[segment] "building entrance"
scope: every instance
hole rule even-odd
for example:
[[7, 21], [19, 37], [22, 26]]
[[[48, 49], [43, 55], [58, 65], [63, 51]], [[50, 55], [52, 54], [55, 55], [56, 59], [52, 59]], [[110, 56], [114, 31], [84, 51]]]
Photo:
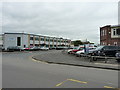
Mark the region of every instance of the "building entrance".
[[21, 46], [21, 37], [17, 37], [17, 46]]

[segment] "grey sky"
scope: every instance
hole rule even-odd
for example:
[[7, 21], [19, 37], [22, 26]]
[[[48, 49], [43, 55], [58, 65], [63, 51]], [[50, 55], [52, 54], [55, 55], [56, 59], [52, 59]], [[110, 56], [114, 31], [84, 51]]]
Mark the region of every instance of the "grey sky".
[[69, 38], [73, 40], [77, 39], [81, 39], [83, 40], [87, 38], [89, 40], [96, 43], [99, 43], [99, 27], [101, 27], [107, 25], [116, 25], [118, 22], [118, 3], [116, 2], [5, 2], [3, 3], [2, 12], [3, 26], [2, 31], [5, 32], [21, 32], [23, 31], [29, 33], [39, 34], [53, 36]]

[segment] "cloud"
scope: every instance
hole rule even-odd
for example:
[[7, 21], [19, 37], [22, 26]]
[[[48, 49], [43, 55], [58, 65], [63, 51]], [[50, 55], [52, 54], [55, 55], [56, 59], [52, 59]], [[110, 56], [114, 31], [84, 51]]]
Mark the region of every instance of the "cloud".
[[101, 3], [95, 2], [5, 2], [4, 1], [2, 9], [3, 7], [2, 15], [3, 13], [3, 32], [22, 32], [22, 31], [30, 33], [38, 34], [51, 35], [56, 36], [60, 36], [72, 39], [87, 39], [93, 42], [99, 43], [99, 27], [106, 25], [113, 25], [117, 24], [118, 17], [117, 2], [99, 2]]

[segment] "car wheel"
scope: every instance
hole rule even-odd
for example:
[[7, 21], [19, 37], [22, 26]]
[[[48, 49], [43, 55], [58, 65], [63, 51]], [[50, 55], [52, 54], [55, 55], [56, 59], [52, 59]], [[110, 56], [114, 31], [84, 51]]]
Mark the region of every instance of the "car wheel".
[[116, 59], [118, 63], [119, 61], [120, 63], [120, 59]]

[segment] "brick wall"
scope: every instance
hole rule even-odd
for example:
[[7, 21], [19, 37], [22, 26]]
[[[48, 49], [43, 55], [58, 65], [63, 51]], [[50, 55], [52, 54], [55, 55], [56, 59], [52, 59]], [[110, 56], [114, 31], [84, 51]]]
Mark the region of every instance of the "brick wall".
[[120, 38], [111, 38], [111, 26], [110, 25], [106, 25], [108, 26], [100, 27], [100, 45], [119, 45], [120, 47]]

